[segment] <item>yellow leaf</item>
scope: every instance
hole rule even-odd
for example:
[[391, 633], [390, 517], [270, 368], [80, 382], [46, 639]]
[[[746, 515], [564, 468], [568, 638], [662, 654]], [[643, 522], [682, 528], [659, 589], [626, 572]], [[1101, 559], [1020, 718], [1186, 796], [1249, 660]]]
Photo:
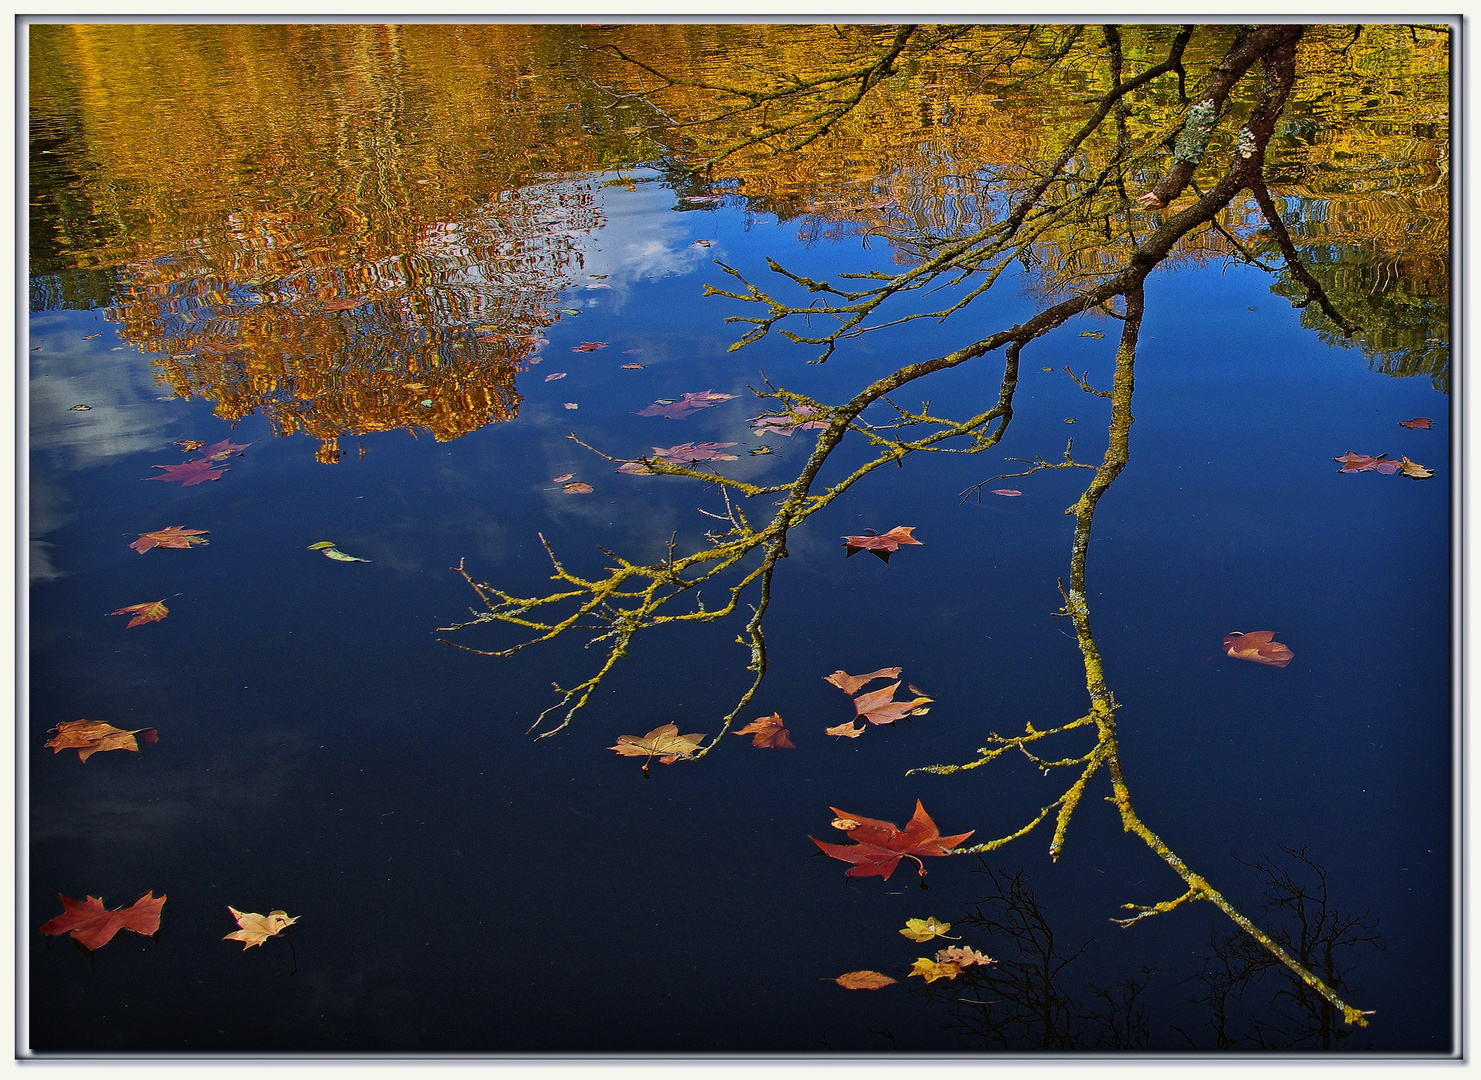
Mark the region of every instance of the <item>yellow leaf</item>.
[[958, 963], [948, 962], [938, 963], [930, 959], [924, 957], [916, 959], [909, 976], [922, 976], [928, 984], [942, 978], [955, 979], [961, 972], [961, 967]]
[[616, 745], [608, 748], [623, 756], [659, 757], [661, 763], [668, 764], [697, 750], [705, 735], [697, 734], [679, 735], [676, 725], [670, 723], [654, 729], [641, 738], [636, 736], [620, 736]]
[[898, 932], [916, 942], [925, 942], [937, 937], [943, 937], [951, 928], [951, 924], [932, 917], [925, 919], [908, 919], [905, 928]]
[[265, 916], [257, 913], [244, 913], [228, 905], [228, 909], [235, 918], [240, 929], [225, 936], [222, 940], [236, 940], [244, 942], [244, 950], [254, 946], [260, 946], [268, 937], [277, 935], [289, 926], [298, 921], [299, 917], [289, 917], [284, 910], [274, 910]]

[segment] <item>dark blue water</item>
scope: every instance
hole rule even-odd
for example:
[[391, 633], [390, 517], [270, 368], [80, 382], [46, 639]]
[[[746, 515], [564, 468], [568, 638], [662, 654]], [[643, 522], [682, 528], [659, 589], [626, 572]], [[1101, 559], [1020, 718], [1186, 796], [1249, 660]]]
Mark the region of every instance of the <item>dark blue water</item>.
[[[728, 210], [676, 213], [671, 193], [652, 183], [604, 191], [608, 224], [589, 241], [586, 270], [612, 273], [610, 292], [575, 291], [537, 366], [519, 377], [520, 414], [444, 444], [398, 431], [368, 435], [334, 467], [316, 463], [310, 437], [273, 438], [260, 415], [228, 427], [202, 400], [163, 400], [150, 361], [98, 311], [36, 310], [31, 317], [31, 526], [28, 925], [59, 912], [58, 892], [123, 905], [148, 889], [169, 895], [156, 940], [125, 933], [89, 959], [63, 938], [28, 937], [30, 1046], [39, 1051], [688, 1052], [971, 1051], [977, 1044], [907, 972], [920, 947], [896, 933], [911, 916], [958, 920], [988, 888], [976, 857], [931, 860], [925, 893], [908, 862], [889, 880], [849, 880], [807, 838], [833, 839], [830, 807], [904, 823], [919, 798], [944, 832], [977, 831], [971, 843], [1015, 830], [1063, 788], [1019, 758], [943, 778], [907, 768], [973, 759], [986, 734], [1065, 722], [1086, 710], [1082, 665], [1054, 583], [1068, 574], [1072, 503], [1090, 472], [1063, 469], [999, 483], [1025, 494], [959, 505], [958, 491], [1037, 455], [1099, 461], [1110, 404], [1081, 392], [1059, 369], [1066, 364], [1109, 386], [1116, 325], [1082, 318], [1026, 349], [1012, 427], [998, 448], [980, 456], [922, 455], [875, 474], [791, 536], [767, 620], [772, 670], [742, 721], [779, 711], [798, 748], [766, 752], [737, 737], [699, 763], [640, 768], [606, 748], [667, 722], [710, 735], [747, 683], [740, 617], [716, 626], [646, 632], [566, 732], [537, 742], [524, 734], [553, 693], [592, 672], [600, 654], [572, 638], [497, 661], [442, 646], [435, 633], [477, 602], [452, 566], [519, 595], [550, 589], [541, 532], [575, 573], [601, 574], [601, 544], [630, 559], [655, 560], [671, 534], [694, 551], [719, 497], [683, 479], [626, 476], [565, 438], [569, 432], [619, 458], [684, 441], [739, 442], [726, 474], [777, 484], [802, 465], [812, 436], [756, 438], [748, 427], [761, 377], [835, 403], [902, 362], [927, 358], [1034, 310], [1032, 298], [1007, 292], [943, 327], [920, 322], [849, 345], [820, 367], [810, 351], [770, 340], [732, 354], [734, 304], [699, 298], [714, 256], [759, 275], [769, 254], [801, 272], [892, 267], [889, 254], [850, 242], [799, 245], [793, 229]], [[1119, 710], [1123, 762], [1139, 812], [1172, 848], [1258, 922], [1263, 893], [1250, 863], [1292, 845], [1326, 868], [1333, 904], [1378, 919], [1387, 950], [1360, 949], [1343, 996], [1377, 1016], [1347, 1047], [1442, 1053], [1451, 1040], [1450, 406], [1427, 382], [1372, 373], [1357, 352], [1323, 346], [1261, 274], [1212, 266], [1153, 275], [1138, 361], [1131, 463], [1099, 505], [1087, 572], [1093, 624]], [[1046, 827], [987, 857], [989, 866], [1024, 869], [1062, 942], [1091, 942], [1065, 980], [1077, 996], [1148, 967], [1152, 1049], [1210, 1048], [1192, 979], [1227, 920], [1205, 904], [1118, 929], [1119, 905], [1172, 899], [1183, 886], [1140, 842], [1123, 834], [1098, 776], [1054, 865]], [[893, 665], [937, 700], [928, 715], [845, 742], [822, 734], [851, 711], [823, 674]], [[56, 723], [83, 717], [160, 731], [157, 746], [80, 761], [42, 746]], [[899, 399], [966, 416], [996, 399], [1003, 361], [992, 354]], [[220, 481], [187, 488], [139, 481], [181, 457], [176, 439], [251, 443]], [[1270, 628], [1297, 656], [1284, 671], [1225, 658], [1224, 634]], [[301, 916], [285, 940], [242, 952], [226, 907]], [[891, 559], [844, 558], [840, 536], [906, 524], [923, 543]], [[1433, 481], [1336, 472], [1346, 450], [1408, 456], [1437, 470]], [[737, 397], [679, 422], [634, 416], [647, 402], [711, 388]], [[134, 535], [171, 524], [210, 530], [208, 548], [133, 552]], [[132, 630], [107, 611], [163, 596], [170, 617]], [[842, 991], [831, 979], [867, 967], [902, 980], [877, 993]], [[453, 640], [498, 649], [516, 640], [506, 628], [473, 627]], [[334, 563], [306, 546], [324, 539], [370, 563]], [[823, 477], [836, 479], [864, 453], [847, 443]], [[569, 496], [549, 479], [570, 471], [596, 490]], [[1435, 419], [1431, 432], [1397, 427], [1412, 415]]]

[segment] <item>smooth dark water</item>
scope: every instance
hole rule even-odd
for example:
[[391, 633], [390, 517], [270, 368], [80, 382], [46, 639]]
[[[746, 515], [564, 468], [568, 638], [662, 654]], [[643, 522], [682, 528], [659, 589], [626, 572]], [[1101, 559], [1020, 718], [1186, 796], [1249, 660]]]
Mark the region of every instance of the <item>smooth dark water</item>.
[[[641, 770], [606, 747], [666, 722], [709, 735], [746, 684], [740, 622], [645, 633], [567, 731], [536, 742], [525, 733], [552, 693], [589, 673], [598, 655], [567, 639], [499, 661], [440, 646], [434, 633], [477, 601], [451, 566], [520, 595], [549, 587], [540, 533], [578, 574], [610, 565], [597, 544], [631, 558], [657, 558], [671, 533], [693, 551], [719, 499], [682, 479], [626, 476], [565, 438], [569, 432], [619, 458], [684, 441], [736, 441], [743, 456], [721, 470], [768, 484], [789, 478], [812, 442], [751, 433], [761, 375], [826, 400], [961, 340], [955, 324], [910, 323], [809, 367], [810, 352], [770, 340], [731, 354], [733, 304], [699, 295], [722, 277], [710, 258], [761, 274], [768, 255], [800, 270], [891, 269], [890, 252], [849, 239], [801, 244], [795, 227], [738, 208], [682, 209], [659, 174], [643, 171], [632, 189], [592, 186], [603, 226], [578, 240], [581, 275], [607, 273], [611, 290], [566, 289], [539, 364], [518, 375], [519, 414], [443, 443], [397, 430], [366, 433], [327, 466], [306, 434], [277, 438], [258, 412], [227, 425], [204, 399], [169, 398], [152, 355], [99, 308], [40, 306], [30, 314], [30, 362], [29, 917], [32, 929], [59, 911], [57, 892], [124, 905], [149, 888], [169, 896], [156, 940], [124, 933], [89, 960], [65, 938], [28, 937], [29, 1046], [37, 1052], [966, 1052], [976, 1045], [906, 971], [920, 948], [895, 932], [912, 916], [958, 920], [986, 886], [976, 858], [930, 860], [926, 893], [907, 862], [889, 881], [850, 880], [806, 838], [829, 836], [830, 806], [903, 823], [919, 798], [944, 832], [1007, 833], [1061, 790], [1020, 759], [949, 777], [903, 774], [918, 765], [972, 760], [986, 733], [1062, 723], [1085, 709], [1081, 661], [1054, 582], [1067, 574], [1073, 503], [1088, 472], [1061, 470], [1003, 482], [1025, 494], [958, 505], [961, 488], [1016, 466], [1003, 457], [1099, 459], [1109, 407], [1068, 380], [1064, 364], [1108, 384], [1116, 338], [1109, 320], [1079, 319], [1025, 350], [1014, 420], [1000, 447], [979, 457], [921, 456], [876, 474], [792, 535], [767, 620], [772, 669], [744, 719], [779, 711], [798, 749], [762, 752], [737, 737], [700, 762]], [[1324, 867], [1336, 906], [1377, 916], [1387, 949], [1363, 951], [1343, 996], [1377, 1015], [1347, 1048], [1442, 1053], [1451, 1042], [1450, 403], [1425, 380], [1389, 378], [1315, 336], [1262, 274], [1215, 264], [1160, 273], [1148, 283], [1129, 465], [1100, 505], [1089, 555], [1091, 616], [1119, 710], [1123, 762], [1144, 820], [1257, 922], [1261, 885], [1246, 863], [1295, 845]], [[985, 857], [993, 867], [1023, 868], [1063, 942], [1092, 942], [1065, 979], [1076, 995], [1149, 967], [1151, 1049], [1184, 1050], [1208, 1018], [1192, 1000], [1211, 934], [1228, 926], [1208, 904], [1118, 929], [1119, 904], [1172, 899], [1182, 886], [1117, 820], [1100, 780], [1076, 814], [1063, 858], [1051, 865], [1043, 830]], [[848, 718], [848, 704], [820, 675], [889, 666], [936, 697], [929, 715], [843, 742], [821, 731]], [[79, 760], [44, 748], [48, 728], [81, 717], [159, 730], [158, 745]], [[185, 488], [140, 480], [182, 457], [176, 439], [251, 444], [220, 481]], [[957, 414], [996, 399], [1002, 361], [996, 354], [933, 379], [932, 403]], [[1338, 473], [1333, 457], [1347, 450], [1409, 456], [1437, 470], [1434, 481]], [[890, 560], [844, 559], [839, 536], [903, 524], [925, 543]], [[1227, 659], [1225, 633], [1270, 628], [1297, 656], [1284, 671]], [[226, 907], [301, 916], [285, 940], [242, 952]], [[679, 422], [633, 415], [645, 403], [707, 388], [737, 397]], [[176, 524], [210, 531], [208, 548], [134, 553], [135, 534]], [[999, 326], [1034, 311], [1032, 297], [1006, 290], [966, 316]], [[831, 979], [861, 967], [892, 973], [902, 984], [877, 993], [841, 991]], [[109, 610], [167, 596], [168, 619], [130, 630]], [[479, 649], [509, 645], [507, 631], [475, 627], [453, 638]], [[335, 563], [306, 547], [323, 539], [371, 563]], [[568, 496], [550, 478], [570, 471], [596, 491]], [[1434, 418], [1431, 432], [1396, 427], [1412, 415]], [[829, 476], [863, 458], [846, 444]]]

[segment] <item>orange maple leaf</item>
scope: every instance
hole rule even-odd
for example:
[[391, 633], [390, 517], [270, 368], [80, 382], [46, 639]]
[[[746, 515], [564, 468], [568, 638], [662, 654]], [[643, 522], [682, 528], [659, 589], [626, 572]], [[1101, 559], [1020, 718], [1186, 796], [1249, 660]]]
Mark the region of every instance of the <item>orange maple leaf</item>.
[[161, 621], [169, 614], [163, 600], [154, 602], [142, 603], [121, 608], [109, 613], [115, 615], [134, 613], [134, 616], [127, 625], [127, 629], [150, 622]]
[[910, 858], [918, 864], [920, 877], [926, 874], [921, 856], [944, 856], [974, 832], [943, 837], [918, 799], [915, 813], [903, 830], [889, 822], [862, 817], [830, 807], [838, 819], [856, 822], [848, 831], [851, 839], [858, 841], [851, 845], [828, 844], [808, 836], [823, 852], [833, 858], [853, 864], [845, 875], [851, 877], [880, 876], [887, 881], [901, 858]]
[[877, 534], [872, 530], [866, 530], [866, 536], [843, 536], [848, 557], [862, 550], [869, 550], [888, 564], [890, 552], [896, 551], [902, 545], [922, 546], [922, 542], [912, 538], [913, 527], [897, 526], [883, 534]]
[[753, 734], [753, 746], [767, 748], [788, 749], [795, 748], [779, 714], [775, 713], [770, 716], [759, 718], [735, 732], [736, 735]]
[[880, 690], [858, 695], [853, 699], [856, 707], [856, 715], [875, 725], [890, 724], [909, 715], [925, 713], [925, 708], [933, 699], [921, 696], [907, 702], [893, 700], [893, 694], [900, 684], [897, 680], [889, 686]]
[[876, 679], [885, 678], [898, 678], [903, 670], [899, 667], [883, 668], [867, 674], [855, 676], [849, 675], [841, 669], [828, 676], [823, 676], [824, 680], [838, 687], [848, 694], [853, 695], [863, 686]]
[[154, 898], [151, 890], [132, 905], [110, 911], [103, 908], [101, 898], [90, 896], [82, 903], [59, 893], [65, 912], [49, 920], [40, 927], [40, 932], [49, 936], [68, 933], [81, 945], [90, 950], [100, 948], [113, 938], [119, 930], [126, 929], [149, 937], [158, 931], [161, 910], [167, 896]]
[[57, 734], [44, 745], [58, 753], [64, 749], [78, 749], [80, 760], [85, 762], [93, 753], [114, 750], [125, 750], [139, 752], [138, 739], [151, 744], [157, 742], [157, 731], [153, 728], [137, 729], [130, 731], [119, 729], [106, 722], [83, 720], [61, 722], [54, 730]]
[[1286, 667], [1294, 657], [1293, 652], [1284, 644], [1272, 641], [1274, 631], [1259, 631], [1250, 633], [1232, 632], [1225, 637], [1224, 644], [1227, 654], [1231, 657], [1271, 666]]
[[187, 549], [193, 545], [205, 545], [210, 542], [200, 538], [209, 533], [209, 530], [186, 529], [179, 526], [170, 526], [164, 529], [140, 534], [138, 539], [128, 546], [142, 554], [157, 546], [166, 548]]

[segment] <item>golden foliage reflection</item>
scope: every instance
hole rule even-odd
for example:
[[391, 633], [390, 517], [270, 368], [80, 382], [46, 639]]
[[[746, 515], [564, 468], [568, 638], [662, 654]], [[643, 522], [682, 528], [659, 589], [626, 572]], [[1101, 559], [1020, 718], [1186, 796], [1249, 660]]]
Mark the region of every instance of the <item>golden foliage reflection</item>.
[[[892, 68], [857, 105], [827, 120], [837, 87], [772, 111], [736, 113], [736, 89], [755, 93], [878, 57], [897, 28], [859, 26], [33, 25], [30, 29], [32, 271], [49, 303], [103, 303], [127, 340], [156, 355], [159, 375], [178, 395], [207, 397], [226, 420], [264, 411], [280, 435], [303, 429], [321, 440], [320, 461], [338, 461], [341, 437], [404, 428], [448, 440], [518, 412], [515, 378], [582, 272], [582, 241], [602, 227], [601, 173], [629, 164], [654, 164], [681, 193], [732, 192], [750, 209], [796, 221], [803, 240], [877, 233], [908, 263], [945, 238], [1002, 216], [1001, 192], [1036, 172], [1084, 119], [1086, 101], [1106, 90], [1108, 38], [1099, 27], [931, 26], [900, 47]], [[1448, 381], [1448, 35], [1431, 27], [1315, 26], [1302, 43], [1296, 95], [1271, 150], [1273, 190], [1317, 277], [1365, 330], [1355, 339], [1381, 370]], [[1123, 207], [1045, 232], [1033, 248], [1032, 285], [1047, 296], [1118, 262], [1139, 224]], [[1146, 149], [1148, 175], [1160, 170], [1159, 142], [1182, 123], [1184, 104], [1175, 85], [1161, 80], [1104, 136]], [[1274, 248], [1234, 207], [1215, 230], [1186, 238], [1176, 258], [1228, 259], [1235, 239], [1257, 255]], [[1123, 27], [1120, 41], [1127, 78], [1164, 54], [1177, 27]], [[1236, 27], [1201, 28], [1188, 47], [1188, 70], [1207, 70]], [[1092, 158], [1111, 149], [1092, 140], [1083, 151]], [[1302, 316], [1330, 331], [1313, 308]]]

